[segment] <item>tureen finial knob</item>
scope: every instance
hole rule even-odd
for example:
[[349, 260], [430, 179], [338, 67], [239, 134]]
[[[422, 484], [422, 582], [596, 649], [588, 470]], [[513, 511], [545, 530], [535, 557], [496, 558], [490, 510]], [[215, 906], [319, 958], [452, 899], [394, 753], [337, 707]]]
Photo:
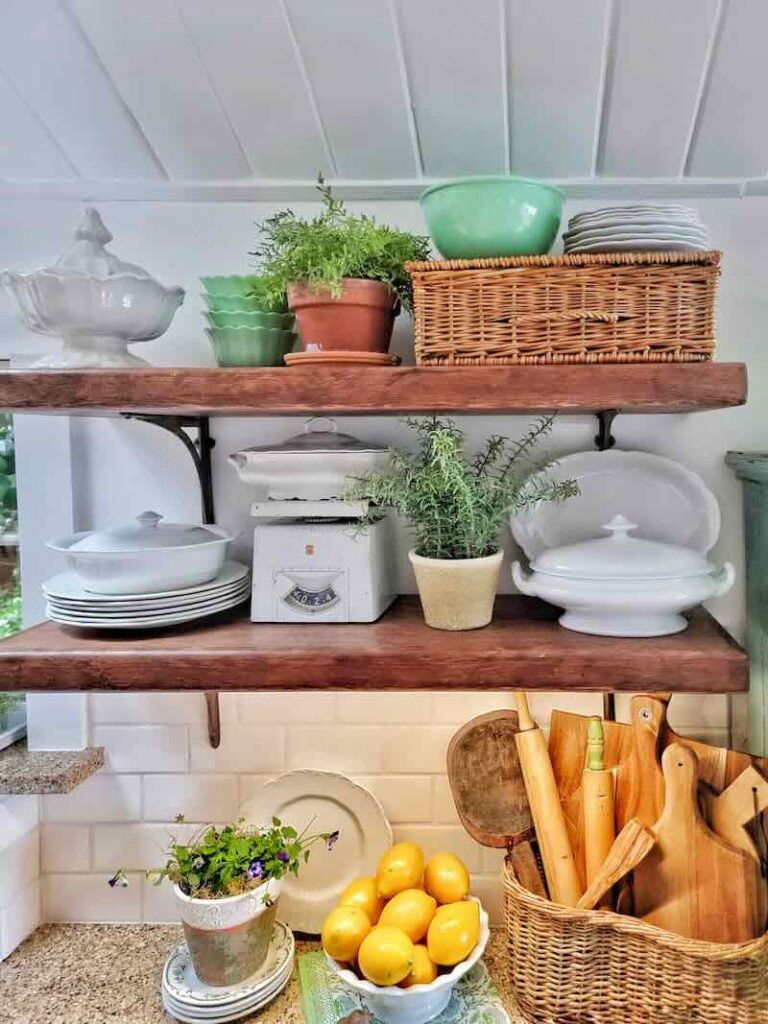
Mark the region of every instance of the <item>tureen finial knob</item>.
[[82, 219], [75, 232], [74, 237], [78, 240], [85, 240], [90, 241], [101, 246], [105, 245], [113, 239], [112, 235], [103, 223], [101, 216], [97, 209], [93, 207], [88, 207], [85, 211]]
[[603, 528], [611, 533], [612, 537], [621, 539], [626, 538], [631, 531], [637, 529], [637, 525], [621, 514], [617, 514], [609, 523], [603, 525]]
[[154, 511], [146, 511], [137, 516], [137, 520], [142, 527], [157, 527], [163, 517], [162, 515]]

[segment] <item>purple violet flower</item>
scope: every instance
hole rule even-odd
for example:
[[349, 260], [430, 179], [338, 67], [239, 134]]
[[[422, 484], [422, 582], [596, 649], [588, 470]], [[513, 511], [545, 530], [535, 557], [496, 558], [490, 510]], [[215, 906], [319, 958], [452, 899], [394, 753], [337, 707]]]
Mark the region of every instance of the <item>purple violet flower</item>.
[[127, 888], [129, 885], [129, 881], [122, 870], [120, 868], [108, 881], [109, 886], [112, 888], [118, 887], [119, 888]]
[[336, 830], [327, 836], [326, 842], [327, 850], [332, 851], [335, 845], [339, 839], [340, 834], [339, 830]]
[[277, 855], [278, 859], [282, 862], [285, 863], [290, 860], [290, 856], [288, 852], [282, 849]]
[[258, 859], [254, 859], [249, 865], [247, 873], [247, 877], [251, 880], [253, 880], [261, 878], [264, 872], [262, 861]]

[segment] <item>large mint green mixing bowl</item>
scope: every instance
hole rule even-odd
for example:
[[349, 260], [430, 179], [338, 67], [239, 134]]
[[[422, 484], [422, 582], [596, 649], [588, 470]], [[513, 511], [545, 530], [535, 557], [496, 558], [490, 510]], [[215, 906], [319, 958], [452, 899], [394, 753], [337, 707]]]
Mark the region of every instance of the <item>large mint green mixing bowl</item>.
[[421, 194], [420, 201], [430, 233], [440, 253], [446, 259], [464, 259], [548, 253], [559, 229], [565, 195], [559, 188], [536, 180], [507, 175], [466, 177], [431, 186]]

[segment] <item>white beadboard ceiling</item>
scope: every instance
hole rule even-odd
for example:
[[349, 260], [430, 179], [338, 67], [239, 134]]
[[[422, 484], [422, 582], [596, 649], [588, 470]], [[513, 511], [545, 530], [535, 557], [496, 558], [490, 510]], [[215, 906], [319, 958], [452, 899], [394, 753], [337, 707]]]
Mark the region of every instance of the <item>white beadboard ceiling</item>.
[[0, 195], [97, 198], [240, 199], [308, 195], [319, 170], [344, 194], [361, 198], [412, 197], [431, 181], [465, 174], [510, 172], [547, 178], [564, 184], [572, 195], [768, 195], [768, 120], [764, 113], [767, 76], [768, 0], [3, 0], [0, 39]]

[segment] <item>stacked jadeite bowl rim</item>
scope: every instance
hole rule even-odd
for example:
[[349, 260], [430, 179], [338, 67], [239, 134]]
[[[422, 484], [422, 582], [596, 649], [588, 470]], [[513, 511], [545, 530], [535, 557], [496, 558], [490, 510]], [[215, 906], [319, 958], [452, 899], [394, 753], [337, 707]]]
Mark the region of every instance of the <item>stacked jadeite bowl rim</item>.
[[207, 307], [205, 318], [208, 324], [206, 332], [220, 366], [283, 366], [283, 355], [292, 351], [296, 340], [294, 329], [295, 318], [291, 312], [274, 312], [258, 309], [258, 299], [247, 294], [252, 281], [259, 280], [254, 276], [221, 275], [200, 278], [205, 290], [202, 295]]

